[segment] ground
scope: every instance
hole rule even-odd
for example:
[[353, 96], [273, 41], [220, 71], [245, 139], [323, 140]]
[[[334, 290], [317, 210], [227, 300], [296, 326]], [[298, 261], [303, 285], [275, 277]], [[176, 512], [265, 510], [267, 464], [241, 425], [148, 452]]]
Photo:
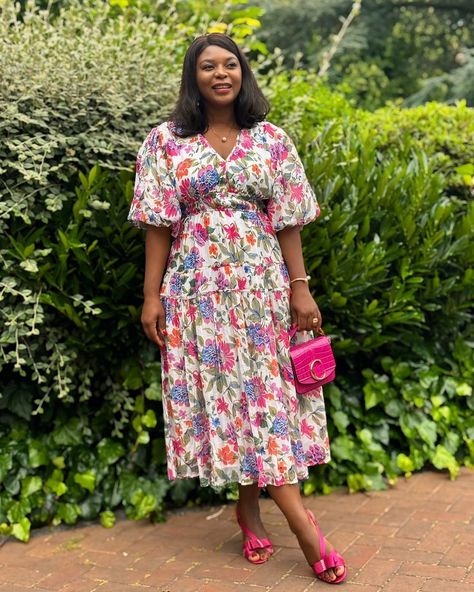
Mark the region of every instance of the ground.
[[[328, 584], [315, 579], [282, 515], [270, 499], [262, 499], [262, 517], [276, 550], [268, 564], [251, 565], [241, 555], [241, 535], [235, 519], [233, 502], [221, 507], [169, 512], [167, 523], [154, 524], [120, 520], [113, 529], [105, 529], [96, 524], [35, 531], [28, 545], [8, 539], [0, 549], [0, 592], [305, 592], [328, 589]], [[323, 497], [313, 496], [304, 500], [319, 518], [323, 531], [345, 558], [349, 572], [348, 580], [338, 587], [349, 592], [474, 592], [474, 473], [464, 470], [454, 482], [445, 473], [423, 472], [406, 480], [402, 478], [392, 489], [383, 492], [350, 494], [340, 491]]]

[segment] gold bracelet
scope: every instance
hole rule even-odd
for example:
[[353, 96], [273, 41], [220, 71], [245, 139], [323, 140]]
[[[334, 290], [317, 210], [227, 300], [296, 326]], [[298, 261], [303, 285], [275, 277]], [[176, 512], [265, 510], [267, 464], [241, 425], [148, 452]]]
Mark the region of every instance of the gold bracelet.
[[302, 281], [306, 281], [308, 284], [311, 277], [310, 275], [305, 276], [307, 277], [302, 277], [294, 278], [294, 279], [290, 281], [290, 285], [294, 282], [299, 280]]

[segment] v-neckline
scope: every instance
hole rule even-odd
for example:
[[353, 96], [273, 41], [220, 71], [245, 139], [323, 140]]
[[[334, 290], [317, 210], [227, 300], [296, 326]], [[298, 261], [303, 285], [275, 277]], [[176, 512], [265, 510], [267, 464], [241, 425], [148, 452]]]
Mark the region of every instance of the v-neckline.
[[203, 142], [222, 162], [227, 163], [236, 150], [240, 142], [241, 137], [243, 129], [241, 128], [238, 133], [233, 147], [225, 159], [211, 144], [205, 135], [201, 133], [198, 134], [202, 139]]

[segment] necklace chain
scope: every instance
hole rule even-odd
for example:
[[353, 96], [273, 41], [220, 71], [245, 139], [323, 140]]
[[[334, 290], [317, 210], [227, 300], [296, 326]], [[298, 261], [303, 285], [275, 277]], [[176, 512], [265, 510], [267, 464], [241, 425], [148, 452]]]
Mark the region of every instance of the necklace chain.
[[231, 126], [227, 135], [224, 135], [222, 136], [218, 134], [210, 127], [208, 128], [210, 132], [214, 134], [216, 137], [220, 139], [222, 143], [226, 143], [230, 134], [231, 131], [237, 129], [233, 126]]

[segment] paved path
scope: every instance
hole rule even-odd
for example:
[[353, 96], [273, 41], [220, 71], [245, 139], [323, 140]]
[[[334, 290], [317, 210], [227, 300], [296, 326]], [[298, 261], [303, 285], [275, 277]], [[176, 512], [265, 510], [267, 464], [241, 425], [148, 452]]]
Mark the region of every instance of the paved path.
[[[270, 499], [262, 499], [263, 520], [275, 546], [275, 554], [267, 564], [253, 566], [242, 557], [240, 531], [234, 519], [234, 505], [170, 513], [166, 523], [153, 525], [147, 522], [138, 523], [122, 520], [111, 530], [92, 524], [76, 527], [36, 531], [27, 545], [10, 540], [0, 548], [0, 592], [303, 592], [330, 589], [328, 585], [315, 579], [282, 515]], [[401, 479], [391, 491], [353, 495], [337, 492], [329, 496], [306, 498], [306, 505], [316, 513], [327, 536], [344, 555], [349, 569], [348, 581], [336, 588], [352, 592], [474, 592], [474, 472], [463, 471], [458, 479], [451, 483], [445, 474], [426, 472], [415, 475], [407, 481]]]

